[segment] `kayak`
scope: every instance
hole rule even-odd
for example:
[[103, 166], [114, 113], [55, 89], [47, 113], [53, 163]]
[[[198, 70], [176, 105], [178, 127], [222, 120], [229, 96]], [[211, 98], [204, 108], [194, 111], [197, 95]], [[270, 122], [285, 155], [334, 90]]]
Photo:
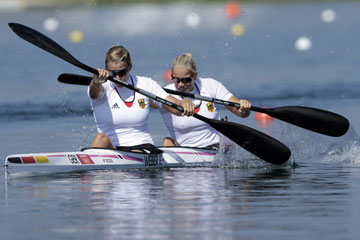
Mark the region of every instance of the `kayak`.
[[192, 166], [204, 166], [204, 164], [213, 162], [218, 150], [205, 149], [203, 148], [179, 147], [158, 147], [152, 146], [152, 148], [144, 148], [136, 151], [132, 148], [106, 149], [108, 148], [85, 148], [80, 151], [74, 152], [33, 153], [23, 154], [16, 154], [7, 156], [5, 160], [5, 172], [7, 176], [18, 175], [29, 175], [60, 172], [87, 171], [92, 170], [121, 169], [141, 169], [164, 168], [170, 168]]

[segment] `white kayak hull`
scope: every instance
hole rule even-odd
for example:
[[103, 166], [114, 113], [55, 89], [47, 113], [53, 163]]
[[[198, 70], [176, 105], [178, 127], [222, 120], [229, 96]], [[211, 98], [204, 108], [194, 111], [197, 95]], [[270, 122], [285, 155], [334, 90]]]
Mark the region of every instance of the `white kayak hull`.
[[16, 154], [7, 156], [5, 163], [5, 171], [7, 175], [29, 175], [45, 173], [95, 170], [118, 169], [142, 169], [179, 167], [204, 165], [204, 163], [209, 163], [213, 162], [217, 151], [208, 149], [181, 147], [159, 147], [162, 153], [151, 154], [109, 149], [102, 149], [90, 148], [75, 152], [34, 153], [24, 154]]

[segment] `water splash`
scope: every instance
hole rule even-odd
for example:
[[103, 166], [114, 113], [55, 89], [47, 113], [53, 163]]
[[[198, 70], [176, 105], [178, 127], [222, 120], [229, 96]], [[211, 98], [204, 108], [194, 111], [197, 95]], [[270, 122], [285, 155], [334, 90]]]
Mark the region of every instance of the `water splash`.
[[303, 163], [335, 163], [356, 162], [360, 163], [360, 158], [358, 153], [360, 153], [359, 138], [353, 126], [351, 126], [346, 134], [340, 137], [331, 137], [316, 133], [286, 124], [279, 124], [276, 129], [280, 129], [280, 134], [277, 138], [289, 147], [292, 152], [291, 159], [295, 162], [300, 164]]
[[359, 138], [352, 125], [347, 134], [333, 142], [329, 147], [326, 152], [321, 155], [320, 161], [326, 163], [341, 163], [360, 164], [360, 143]]
[[212, 164], [212, 166], [223, 168], [266, 168], [272, 165], [258, 158], [254, 155], [248, 152], [240, 146], [236, 144], [227, 138], [221, 135], [220, 140], [220, 146], [218, 154], [215, 156], [215, 160]]
[[283, 165], [279, 166], [272, 165], [258, 158], [245, 150], [241, 147], [225, 137], [221, 136], [219, 153], [216, 155], [215, 160], [212, 166], [223, 168], [262, 168], [291, 167], [293, 168], [304, 163], [356, 163], [360, 164], [360, 145], [359, 138], [353, 126], [350, 126], [348, 133], [341, 137], [331, 137], [319, 134], [278, 121], [277, 120], [273, 126], [269, 129], [264, 130], [266, 133], [288, 146], [292, 153], [288, 162]]

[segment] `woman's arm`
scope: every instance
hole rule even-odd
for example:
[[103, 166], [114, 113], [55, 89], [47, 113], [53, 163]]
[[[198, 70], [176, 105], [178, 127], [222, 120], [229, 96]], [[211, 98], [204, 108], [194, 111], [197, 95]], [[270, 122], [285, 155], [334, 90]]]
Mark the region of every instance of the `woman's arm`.
[[165, 98], [168, 102], [169, 101], [182, 107], [184, 110], [185, 111], [181, 112], [176, 109], [171, 107], [164, 104], [162, 104], [162, 108], [167, 111], [178, 116], [192, 116], [194, 113], [195, 108], [194, 103], [190, 100], [189, 99], [179, 100], [170, 95], [169, 95]]
[[250, 101], [243, 99], [239, 99], [233, 95], [228, 100], [228, 101], [235, 102], [240, 104], [240, 108], [233, 107], [229, 106], [226, 106], [226, 108], [236, 115], [241, 117], [244, 118], [248, 117], [250, 115], [250, 111], [251, 105]]
[[97, 68], [99, 75], [100, 76], [94, 75], [92, 80], [90, 83], [89, 88], [90, 86], [89, 92], [89, 96], [93, 99], [95, 99], [102, 95], [104, 91], [104, 86], [103, 88], [102, 83], [104, 83], [107, 81], [107, 77], [109, 77], [109, 72], [104, 69]]

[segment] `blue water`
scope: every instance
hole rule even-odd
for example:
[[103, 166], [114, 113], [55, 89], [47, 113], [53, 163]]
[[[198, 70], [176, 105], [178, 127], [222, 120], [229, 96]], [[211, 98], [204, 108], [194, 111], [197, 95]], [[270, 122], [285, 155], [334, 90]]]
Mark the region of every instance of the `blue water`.
[[[360, 217], [360, 150], [358, 133], [360, 129], [360, 84], [358, 80], [360, 56], [359, 2], [340, 2], [336, 3], [260, 4], [243, 4], [244, 13], [239, 19], [226, 19], [223, 12], [224, 5], [219, 3], [200, 5], [185, 3], [170, 5], [131, 5], [108, 7], [85, 7], [0, 11], [0, 66], [2, 76], [0, 82], [0, 154], [3, 161], [8, 154], [36, 152], [74, 151], [89, 145], [96, 131], [85, 87], [58, 83], [57, 78], [60, 73], [91, 75], [20, 39], [7, 26], [8, 22], [22, 23], [44, 33], [66, 49], [79, 60], [93, 67], [104, 66], [104, 53], [111, 46], [121, 44], [127, 47], [133, 56], [133, 73], [151, 77], [164, 86], [163, 73], [169, 68], [174, 57], [184, 52], [191, 52], [195, 55], [200, 76], [217, 78], [236, 95], [251, 100], [253, 105], [273, 107], [292, 105], [310, 106], [338, 113], [348, 118], [352, 126], [347, 134], [339, 138], [324, 136], [275, 120], [268, 128], [262, 128], [254, 118], [255, 112], [248, 119], [239, 119], [220, 108], [221, 115], [227, 114], [230, 120], [259, 130], [271, 135], [288, 146], [292, 152], [291, 162], [296, 163], [296, 167], [272, 167], [257, 159], [239, 147], [226, 156], [219, 156], [214, 167], [175, 169], [156, 171], [101, 171], [4, 180], [4, 172], [0, 172], [0, 230], [4, 239], [35, 239], [44, 238], [67, 239], [335, 239], [359, 239], [358, 221]], [[160, 144], [163, 137], [168, 134], [157, 111], [151, 111], [149, 126], [156, 144]], [[294, 46], [296, 39], [302, 36], [310, 37], [313, 45], [309, 51], [298, 51]], [[43, 29], [43, 21], [49, 17], [55, 17], [59, 22], [59, 27], [54, 33]], [[332, 8], [338, 16], [333, 23], [324, 23], [320, 17], [321, 11]], [[72, 30], [82, 30], [85, 40], [80, 43], [70, 42], [68, 36]], [[197, 27], [188, 26], [183, 20], [190, 13], [196, 13], [201, 20]], [[230, 33], [231, 27], [238, 22], [246, 27], [245, 35], [237, 37]], [[224, 137], [221, 143], [228, 143]]]

